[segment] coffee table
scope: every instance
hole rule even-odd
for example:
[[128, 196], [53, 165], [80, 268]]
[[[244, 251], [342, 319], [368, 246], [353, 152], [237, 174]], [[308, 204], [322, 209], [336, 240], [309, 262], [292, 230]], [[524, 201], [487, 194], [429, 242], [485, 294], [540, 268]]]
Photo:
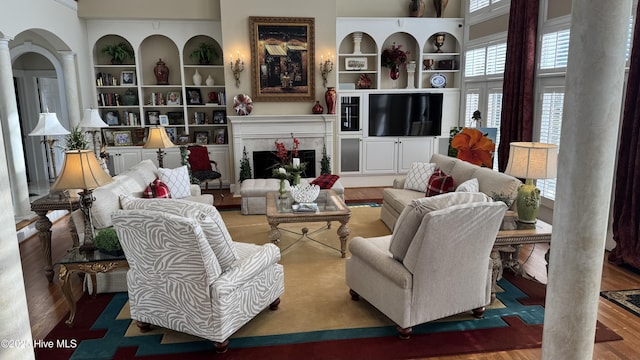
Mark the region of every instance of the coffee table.
[[78, 247], [74, 247], [62, 258], [55, 263], [60, 265], [59, 278], [63, 294], [70, 308], [70, 316], [65, 322], [70, 328], [75, 323], [76, 303], [71, 288], [71, 274], [80, 272], [92, 276], [93, 294], [96, 295], [96, 283], [95, 274], [100, 272], [105, 273], [117, 269], [128, 269], [129, 265], [124, 255], [116, 256], [105, 254], [97, 250], [86, 252], [81, 252]]
[[[511, 212], [507, 212], [501, 228], [498, 233], [491, 253], [492, 267], [492, 289], [491, 300], [495, 300], [496, 286], [497, 281], [502, 278], [504, 267], [510, 268], [524, 276], [518, 257], [520, 247], [525, 244], [546, 243], [550, 243], [552, 235], [552, 225], [538, 219], [535, 224], [521, 224], [517, 222], [517, 214]], [[549, 250], [544, 257], [548, 263], [549, 255]]]
[[275, 244], [279, 243], [282, 230], [277, 227], [281, 224], [288, 223], [327, 222], [327, 228], [331, 228], [331, 222], [336, 221], [340, 223], [337, 233], [340, 240], [340, 250], [311, 238], [308, 235], [310, 234], [307, 227], [302, 229], [302, 237], [286, 248], [283, 251], [289, 248], [300, 240], [304, 238], [311, 240], [340, 252], [342, 258], [346, 258], [346, 251], [347, 239], [350, 233], [348, 225], [351, 216], [351, 212], [344, 202], [334, 191], [330, 190], [321, 190], [320, 194], [315, 202], [318, 206], [318, 211], [314, 212], [294, 212], [292, 206], [294, 203], [289, 192], [286, 199], [279, 199], [279, 192], [271, 192], [267, 193], [266, 216], [271, 229], [269, 235], [270, 240]]

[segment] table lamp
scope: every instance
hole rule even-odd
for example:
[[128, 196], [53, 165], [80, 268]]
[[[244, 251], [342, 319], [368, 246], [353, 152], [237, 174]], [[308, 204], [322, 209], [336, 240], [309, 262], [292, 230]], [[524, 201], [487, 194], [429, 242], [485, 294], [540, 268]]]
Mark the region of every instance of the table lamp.
[[110, 126], [104, 122], [101, 117], [98, 110], [92, 108], [90, 109], [85, 109], [83, 117], [80, 123], [79, 122], [79, 127], [86, 129], [87, 132], [91, 133], [91, 137], [95, 154], [98, 156], [98, 150], [96, 138], [96, 134], [102, 128]]
[[80, 205], [85, 217], [85, 231], [84, 242], [80, 249], [82, 251], [92, 251], [96, 248], [93, 243], [93, 229], [90, 210], [94, 199], [92, 192], [95, 188], [112, 182], [112, 178], [105, 172], [99, 163], [94, 153], [90, 150], [74, 150], [66, 152], [61, 174], [51, 187], [52, 190], [83, 189], [79, 194], [80, 198]]
[[174, 146], [174, 145], [168, 137], [164, 127], [152, 127], [154, 128], [149, 128], [149, 132], [147, 140], [143, 147], [144, 149], [152, 148], [156, 148], [158, 149], [157, 153], [158, 165], [161, 169], [163, 166], [163, 158], [165, 153], [162, 149], [166, 148], [170, 148]]
[[517, 203], [518, 221], [527, 224], [535, 224], [540, 204], [540, 191], [533, 183], [533, 179], [542, 179], [555, 178], [557, 171], [557, 163], [558, 149], [557, 145], [531, 142], [512, 142], [510, 145], [509, 159], [505, 173], [521, 179], [526, 179], [524, 184], [519, 187], [516, 201]]
[[61, 125], [55, 113], [45, 112], [47, 113], [40, 113], [38, 122], [36, 126], [28, 135], [31, 136], [43, 136], [44, 138], [42, 142], [48, 144], [48, 145], [53, 172], [53, 178], [55, 179], [57, 175], [57, 169], [55, 161], [54, 144], [58, 139], [53, 138], [53, 136], [70, 134], [70, 132]]

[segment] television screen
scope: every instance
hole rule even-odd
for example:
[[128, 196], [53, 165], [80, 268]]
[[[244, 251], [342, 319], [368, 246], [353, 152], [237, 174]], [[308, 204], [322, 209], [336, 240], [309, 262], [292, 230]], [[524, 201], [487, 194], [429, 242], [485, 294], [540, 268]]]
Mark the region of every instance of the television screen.
[[369, 136], [439, 136], [441, 132], [443, 93], [396, 93], [392, 94], [369, 94]]

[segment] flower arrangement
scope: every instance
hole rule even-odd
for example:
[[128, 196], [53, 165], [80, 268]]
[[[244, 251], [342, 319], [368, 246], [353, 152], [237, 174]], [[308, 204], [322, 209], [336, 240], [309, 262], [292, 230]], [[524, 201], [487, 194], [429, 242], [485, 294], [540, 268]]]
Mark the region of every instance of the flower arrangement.
[[[275, 143], [276, 151], [276, 155], [280, 161], [280, 165], [287, 165], [291, 163], [289, 156], [289, 152], [286, 148], [283, 142], [278, 142], [276, 139]], [[298, 148], [300, 143], [299, 140], [292, 135], [293, 142], [293, 146], [291, 152], [291, 158], [298, 158]]]
[[393, 68], [402, 65], [402, 66], [406, 65], [408, 59], [407, 56], [410, 52], [401, 50], [402, 45], [398, 45], [394, 42], [391, 47], [391, 49], [383, 49], [381, 56], [381, 65], [388, 68]]
[[461, 129], [458, 133], [452, 136], [450, 142], [450, 149], [455, 151], [455, 156], [460, 159], [479, 166], [485, 166], [491, 168], [493, 165], [493, 154], [495, 150], [495, 143], [485, 134], [476, 128], [465, 128], [467, 127]]

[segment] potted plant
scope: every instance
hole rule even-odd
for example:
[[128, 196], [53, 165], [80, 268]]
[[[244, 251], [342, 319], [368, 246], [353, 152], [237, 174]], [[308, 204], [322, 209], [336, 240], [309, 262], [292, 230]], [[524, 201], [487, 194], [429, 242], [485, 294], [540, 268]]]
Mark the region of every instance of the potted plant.
[[203, 42], [190, 54], [191, 60], [197, 60], [200, 65], [207, 65], [211, 64], [211, 61], [218, 58], [219, 54], [214, 45], [207, 43]]
[[122, 256], [124, 253], [120, 244], [116, 232], [113, 228], [101, 229], [95, 237], [93, 242], [96, 248], [101, 252], [109, 255], [116, 256]]
[[103, 54], [111, 56], [111, 64], [121, 64], [128, 58], [133, 58], [134, 56], [133, 50], [129, 46], [129, 45], [124, 42], [120, 42], [120, 43], [112, 45], [107, 45], [102, 48], [101, 51]]
[[65, 151], [76, 150], [83, 150], [87, 148], [88, 142], [83, 131], [82, 131], [77, 127], [72, 128], [70, 132], [65, 139], [65, 148], [64, 146]]

